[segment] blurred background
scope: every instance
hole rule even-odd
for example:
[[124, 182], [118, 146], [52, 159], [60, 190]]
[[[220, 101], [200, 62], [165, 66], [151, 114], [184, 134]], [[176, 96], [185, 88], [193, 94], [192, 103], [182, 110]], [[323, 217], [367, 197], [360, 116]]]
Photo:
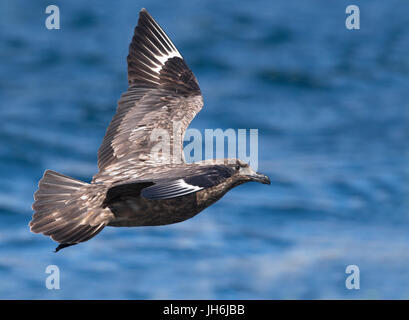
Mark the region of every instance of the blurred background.
[[[0, 299], [31, 299], [344, 299], [409, 299], [409, 293], [408, 128], [409, 88], [409, 0], [335, 1], [318, 0], [212, 1], [82, 1], [0, 1]], [[127, 89], [126, 56], [139, 10], [145, 6], [172, 39], [197, 77], [205, 100], [205, 107], [190, 125], [194, 128], [259, 128], [259, 170], [272, 177], [272, 185], [246, 184], [235, 189], [214, 205], [192, 219], [175, 225], [138, 228], [107, 228], [91, 241], [53, 253], [56, 243], [46, 237], [29, 233], [33, 194], [45, 169], [52, 169], [88, 182], [97, 170], [97, 151], [121, 93]], [[61, 290], [47, 290], [45, 268], [51, 264], [59, 266], [61, 274]], [[50, 3], [60, 7], [61, 30], [47, 30], [45, 9]], [[351, 4], [359, 5], [361, 13], [360, 30], [347, 30], [345, 8]], [[347, 290], [345, 268], [351, 263], [360, 267], [360, 290]]]

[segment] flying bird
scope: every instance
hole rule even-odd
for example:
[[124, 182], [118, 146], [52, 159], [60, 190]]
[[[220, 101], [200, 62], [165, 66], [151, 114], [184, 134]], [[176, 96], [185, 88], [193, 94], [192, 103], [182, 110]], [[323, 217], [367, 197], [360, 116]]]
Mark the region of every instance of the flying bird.
[[[91, 183], [86, 183], [51, 170], [46, 170], [34, 195], [34, 202], [32, 206], [34, 213], [29, 225], [32, 232], [44, 234], [59, 243], [56, 252], [63, 248], [86, 241], [97, 235], [105, 226], [122, 227], [167, 225], [183, 221], [191, 218], [218, 200], [231, 189], [241, 184], [252, 181], [270, 184], [269, 177], [256, 172], [246, 163], [238, 159], [222, 159], [222, 161], [204, 161], [192, 163], [185, 163], [183, 157], [183, 135], [191, 121], [203, 106], [203, 100], [197, 80], [176, 47], [163, 30], [144, 8], [142, 9], [129, 47], [128, 64], [128, 90], [120, 97], [116, 113], [107, 129], [104, 139], [98, 151], [98, 172], [93, 177]], [[170, 144], [179, 146], [173, 153], [179, 153], [183, 159], [179, 162], [171, 161], [170, 156], [164, 153], [159, 157], [152, 152], [155, 142], [151, 138], [152, 131], [159, 128], [172, 132]], [[174, 122], [179, 123], [180, 130], [175, 133]]]

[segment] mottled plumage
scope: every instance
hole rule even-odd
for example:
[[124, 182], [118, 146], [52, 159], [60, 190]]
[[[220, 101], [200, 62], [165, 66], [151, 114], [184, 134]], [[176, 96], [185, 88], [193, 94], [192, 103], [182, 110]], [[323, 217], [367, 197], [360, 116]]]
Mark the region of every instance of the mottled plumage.
[[[193, 118], [202, 109], [203, 101], [197, 80], [174, 45], [162, 29], [143, 8], [129, 48], [128, 63], [128, 89], [119, 99], [117, 111], [108, 128], [98, 153], [98, 164], [99, 170], [90, 183], [85, 183], [50, 170], [46, 171], [34, 196], [33, 208], [35, 212], [30, 223], [31, 231], [49, 236], [60, 244], [56, 250], [89, 240], [97, 234], [106, 226], [147, 226], [171, 224], [189, 219], [218, 200], [228, 191], [239, 184], [250, 181], [269, 183], [269, 178], [255, 172], [245, 163], [239, 160], [227, 159], [218, 162], [206, 161], [190, 164], [184, 162], [182, 145], [184, 133]], [[160, 158], [152, 152], [155, 142], [151, 137], [155, 129], [162, 129], [169, 133], [172, 152], [168, 154], [162, 153]]]

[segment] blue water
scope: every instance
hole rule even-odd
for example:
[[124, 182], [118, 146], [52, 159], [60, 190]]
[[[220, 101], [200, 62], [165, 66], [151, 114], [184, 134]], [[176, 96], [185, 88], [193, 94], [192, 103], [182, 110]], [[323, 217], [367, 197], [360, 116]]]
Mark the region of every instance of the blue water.
[[[319, 0], [211, 1], [33, 1], [14, 0], [0, 2], [0, 298], [53, 299], [57, 298], [196, 299], [316, 299], [409, 298], [409, 218], [408, 167], [409, 121], [409, 2], [404, 0], [338, 1]], [[108, 228], [89, 242], [54, 253], [55, 243], [47, 237], [30, 233], [27, 225], [31, 218], [32, 196], [45, 169], [52, 169], [88, 182], [96, 171], [97, 151], [121, 93], [126, 90], [126, 56], [138, 11], [145, 6], [170, 35], [199, 80], [206, 106], [192, 123], [193, 128], [259, 128], [259, 170], [271, 176], [272, 185], [248, 184], [236, 188], [216, 204], [189, 221], [169, 226], [138, 228]], [[360, 5], [362, 29], [353, 31], [345, 29], [345, 7], [350, 4]], [[61, 30], [47, 30], [44, 25], [48, 4], [57, 4], [61, 11]], [[45, 288], [46, 266], [56, 264], [61, 272], [60, 291]], [[360, 290], [347, 290], [345, 268], [352, 263], [360, 268]]]

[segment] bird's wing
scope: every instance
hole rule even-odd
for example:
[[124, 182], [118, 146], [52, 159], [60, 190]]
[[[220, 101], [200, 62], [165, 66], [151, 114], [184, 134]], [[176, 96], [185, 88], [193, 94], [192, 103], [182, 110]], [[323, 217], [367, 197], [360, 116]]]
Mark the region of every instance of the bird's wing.
[[[154, 129], [165, 129], [170, 137], [170, 148], [174, 147], [173, 152], [180, 155], [179, 160], [183, 158], [183, 136], [188, 125], [203, 106], [203, 101], [197, 80], [172, 42], [162, 29], [145, 9], [141, 9], [139, 19], [129, 48], [128, 63], [128, 89], [121, 97], [118, 103], [117, 111], [108, 128], [101, 146], [98, 151], [98, 168], [102, 171], [118, 161], [129, 160], [133, 163], [140, 161], [144, 163], [149, 160], [150, 165], [155, 165], [156, 162], [169, 163], [166, 154], [161, 154], [161, 159], [154, 159], [151, 150], [158, 142], [151, 138]], [[175, 140], [171, 138], [175, 135]]]
[[154, 178], [141, 181], [131, 181], [112, 186], [107, 193], [107, 199], [105, 203], [110, 202], [125, 195], [132, 194], [135, 196], [141, 196], [147, 199], [153, 200], [168, 199], [182, 196], [215, 186], [225, 181], [234, 174], [234, 169], [225, 166], [213, 165], [215, 166], [181, 168], [173, 172], [168, 172], [157, 175]]

